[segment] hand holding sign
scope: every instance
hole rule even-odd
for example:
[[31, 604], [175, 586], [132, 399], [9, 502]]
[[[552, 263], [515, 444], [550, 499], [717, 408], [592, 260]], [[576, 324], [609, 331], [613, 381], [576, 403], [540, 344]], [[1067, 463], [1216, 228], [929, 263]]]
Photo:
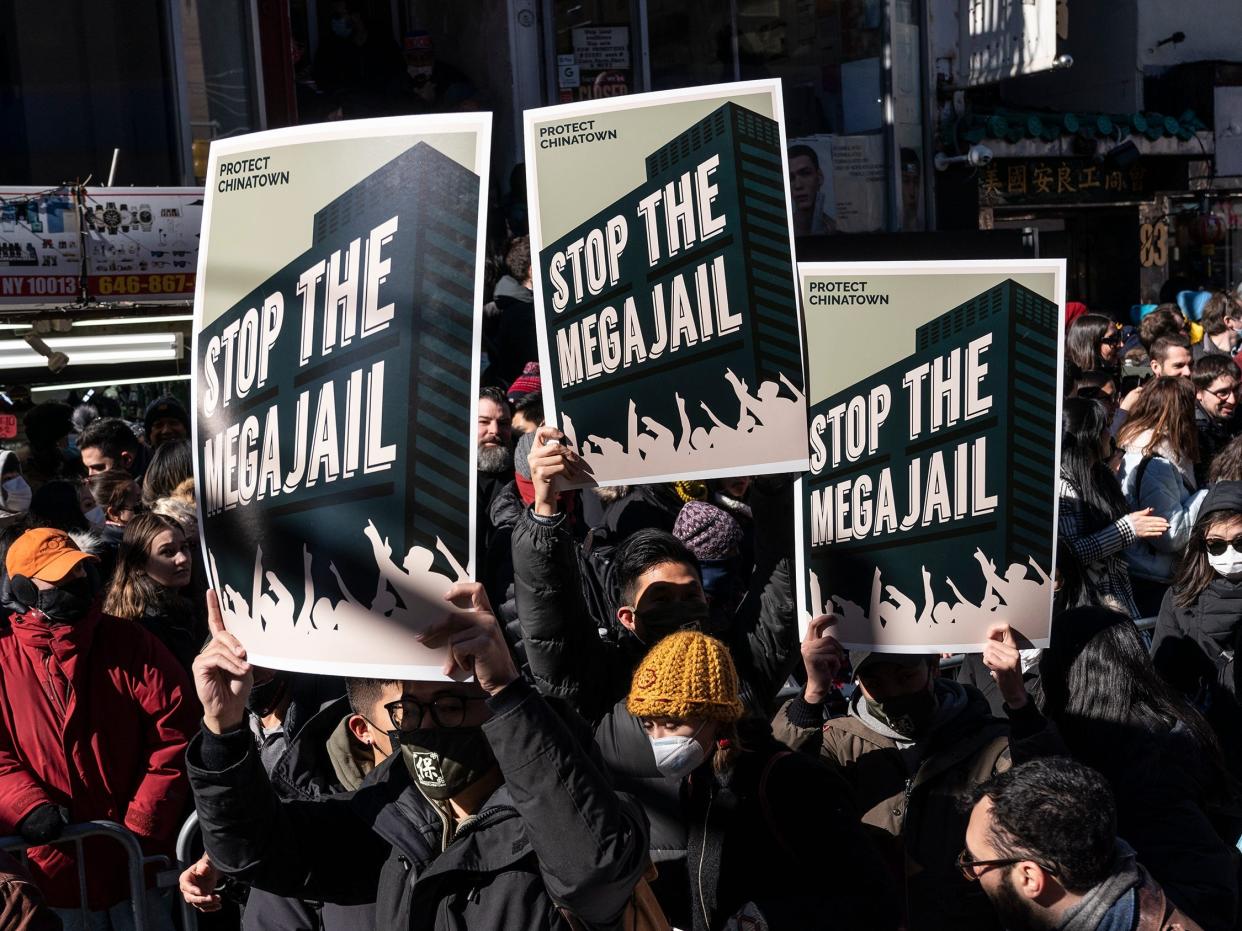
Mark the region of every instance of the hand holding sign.
[[204, 724], [213, 733], [220, 734], [240, 726], [245, 721], [246, 703], [253, 680], [252, 668], [246, 657], [246, 650], [237, 639], [225, 630], [216, 591], [210, 590], [206, 593], [209, 629], [212, 638], [193, 663], [193, 676], [198, 697], [204, 711]]
[[447, 676], [459, 678], [461, 674], [472, 675], [489, 696], [494, 696], [519, 677], [518, 673], [482, 585], [476, 582], [455, 584], [445, 595], [445, 599], [468, 612], [450, 616], [429, 626], [416, 638], [430, 649], [447, 648], [449, 656], [442, 671]]
[[554, 427], [546, 425], [538, 428], [528, 459], [535, 496], [534, 508], [537, 515], [547, 517], [557, 514], [557, 494], [561, 485], [574, 483], [581, 474], [581, 462], [577, 454], [564, 441], [566, 436]]
[[811, 704], [821, 704], [832, 690], [836, 679], [844, 665], [845, 658], [844, 649], [833, 634], [839, 618], [826, 614], [815, 617], [810, 623], [806, 638], [801, 645], [802, 658], [807, 671], [807, 682], [804, 692], [804, 700]]
[[991, 676], [996, 682], [1007, 707], [1015, 710], [1024, 706], [1028, 699], [1022, 672], [1021, 655], [1012, 630], [1008, 624], [995, 624], [989, 628], [983, 650], [983, 662], [991, 672]]

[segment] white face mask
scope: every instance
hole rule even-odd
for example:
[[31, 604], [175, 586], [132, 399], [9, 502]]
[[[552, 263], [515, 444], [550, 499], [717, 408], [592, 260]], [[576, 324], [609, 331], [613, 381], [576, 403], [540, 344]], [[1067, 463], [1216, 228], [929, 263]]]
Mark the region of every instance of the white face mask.
[[106, 521], [106, 514], [101, 506], [97, 505], [84, 513], [85, 519], [94, 527], [102, 527]]
[[3, 503], [3, 509], [13, 514], [23, 513], [28, 510], [32, 499], [32, 491], [25, 478], [19, 475], [3, 483], [0, 487], [0, 497]]
[[1231, 581], [1242, 579], [1242, 554], [1230, 545], [1221, 555], [1208, 554], [1208, 561], [1212, 568], [1221, 576]]
[[706, 759], [707, 751], [697, 739], [705, 723], [691, 736], [669, 736], [652, 739], [653, 750], [656, 766], [661, 775], [671, 778], [683, 778], [695, 770]]

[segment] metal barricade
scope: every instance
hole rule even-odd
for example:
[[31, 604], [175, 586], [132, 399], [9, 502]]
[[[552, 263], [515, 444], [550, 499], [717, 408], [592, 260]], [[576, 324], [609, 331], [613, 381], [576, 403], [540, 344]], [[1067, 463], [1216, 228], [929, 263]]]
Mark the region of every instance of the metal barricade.
[[[168, 862], [164, 857], [145, 858], [137, 837], [125, 828], [114, 822], [101, 820], [67, 825], [52, 845], [59, 846], [70, 843], [74, 845], [80, 901], [80, 910], [85, 918], [88, 908], [86, 877], [86, 864], [83, 846], [84, 838], [97, 836], [108, 837], [120, 844], [126, 852], [131, 904], [136, 931], [146, 931], [149, 927], [144, 869], [147, 862], [156, 861]], [[26, 862], [26, 849], [35, 846], [19, 836], [0, 837], [0, 850], [19, 851], [19, 858]]]
[[[193, 811], [189, 816], [179, 832], [176, 843], [176, 855], [178, 874], [193, 864], [196, 860], [192, 852], [194, 843], [200, 832], [197, 811]], [[178, 888], [175, 893], [182, 919], [182, 931], [197, 931], [197, 910], [185, 901]]]

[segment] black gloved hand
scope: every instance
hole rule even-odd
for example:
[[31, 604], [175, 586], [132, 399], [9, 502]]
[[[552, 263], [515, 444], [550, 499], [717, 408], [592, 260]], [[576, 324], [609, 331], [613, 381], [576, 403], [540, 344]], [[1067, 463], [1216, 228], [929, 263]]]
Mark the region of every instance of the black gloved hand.
[[18, 830], [22, 837], [33, 844], [43, 844], [51, 842], [60, 836], [64, 828], [69, 822], [67, 809], [49, 802], [32, 809], [18, 824]]

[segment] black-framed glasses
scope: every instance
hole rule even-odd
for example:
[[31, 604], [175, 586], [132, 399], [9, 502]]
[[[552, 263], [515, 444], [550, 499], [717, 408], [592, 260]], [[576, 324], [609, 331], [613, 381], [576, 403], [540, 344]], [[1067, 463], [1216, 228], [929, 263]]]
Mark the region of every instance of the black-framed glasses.
[[1237, 394], [1238, 386], [1236, 384], [1228, 388], [1216, 389], [1206, 389], [1209, 393], [1215, 396], [1220, 401], [1226, 401]]
[[444, 728], [454, 728], [462, 726], [465, 718], [467, 702], [485, 700], [484, 696], [463, 696], [452, 693], [444, 693], [432, 697], [430, 701], [425, 702], [410, 698], [405, 698], [383, 705], [395, 729], [400, 730], [411, 730], [419, 728], [425, 716], [429, 711], [432, 720], [436, 726]]
[[1056, 876], [1057, 871], [1041, 864], [1029, 857], [1022, 857], [987, 860], [976, 860], [967, 848], [963, 848], [956, 860], [956, 865], [968, 881], [978, 881], [982, 873], [976, 871], [981, 869], [985, 872], [991, 869], [1015, 865], [1022, 862], [1035, 862], [1046, 872]]
[[1237, 552], [1242, 552], [1242, 535], [1228, 540], [1222, 539], [1208, 539], [1206, 542], [1206, 548], [1208, 553], [1214, 556], [1218, 556], [1222, 555], [1226, 552], [1227, 548], [1231, 547]]
[[1118, 333], [1105, 336], [1101, 338], [1101, 344], [1120, 345], [1125, 341], [1122, 335]]

